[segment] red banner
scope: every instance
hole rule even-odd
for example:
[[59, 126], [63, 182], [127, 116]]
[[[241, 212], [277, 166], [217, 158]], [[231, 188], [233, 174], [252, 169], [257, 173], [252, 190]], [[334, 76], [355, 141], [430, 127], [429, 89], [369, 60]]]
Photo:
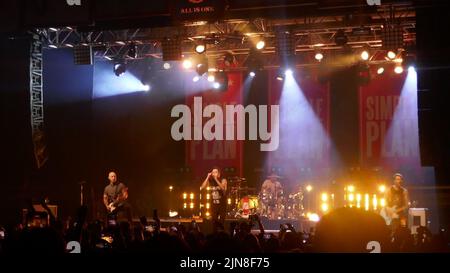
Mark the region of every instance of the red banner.
[[269, 72], [269, 105], [279, 105], [280, 109], [280, 115], [279, 119], [280, 129], [280, 140], [279, 149], [273, 152], [268, 152], [268, 160], [266, 165], [269, 169], [276, 168], [281, 168], [280, 175], [295, 177], [303, 170], [329, 168], [330, 151], [329, 128], [330, 124], [329, 113], [330, 106], [329, 95], [329, 85], [320, 83], [317, 79], [317, 73], [314, 71], [305, 71], [300, 69], [291, 76], [288, 76], [282, 81], [276, 79], [276, 70]]
[[[225, 119], [226, 105], [238, 105], [242, 104], [242, 73], [238, 72], [228, 72], [228, 90], [223, 91], [219, 91], [212, 88], [212, 84], [203, 79], [197, 82], [188, 79], [186, 86], [186, 105], [190, 107], [192, 118], [192, 132], [194, 136], [191, 140], [186, 141], [186, 163], [191, 169], [195, 178], [203, 178], [210, 171], [212, 167], [217, 166], [222, 169], [222, 172], [226, 171], [230, 174], [242, 176], [242, 163], [243, 141], [236, 138], [232, 140], [226, 140], [226, 128], [231, 125], [231, 121]], [[214, 139], [210, 140], [205, 139], [204, 130], [208, 123], [213, 117], [204, 117], [204, 108], [210, 105], [215, 105], [219, 106], [222, 112], [223, 127], [221, 127], [223, 140]], [[234, 118], [234, 132], [237, 131], [236, 115]], [[196, 115], [202, 117], [200, 122], [195, 122]], [[215, 132], [220, 128], [214, 128]], [[201, 140], [196, 140], [200, 136]], [[199, 134], [195, 137], [196, 132]]]
[[387, 70], [384, 74], [378, 75], [371, 80], [369, 84], [360, 88], [360, 132], [361, 162], [363, 166], [373, 167], [377, 166], [382, 167], [387, 167], [394, 169], [404, 166], [414, 167], [420, 165], [420, 159], [418, 137], [417, 104], [417, 82], [416, 73], [412, 71], [400, 74], [388, 73]]

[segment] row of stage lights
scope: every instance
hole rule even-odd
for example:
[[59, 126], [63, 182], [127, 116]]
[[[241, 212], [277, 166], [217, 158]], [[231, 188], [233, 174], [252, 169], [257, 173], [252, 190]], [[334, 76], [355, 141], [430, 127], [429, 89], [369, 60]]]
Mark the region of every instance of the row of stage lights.
[[[381, 184], [378, 188], [378, 193], [362, 193], [356, 192], [356, 187], [352, 185], [344, 186], [344, 207], [355, 208], [359, 209], [363, 208], [367, 211], [371, 210], [376, 211], [386, 206], [386, 199], [383, 197], [386, 190], [386, 186]], [[182, 194], [183, 206], [183, 210], [190, 210], [199, 209], [201, 217], [203, 212], [206, 217], [210, 217], [210, 202], [211, 196], [209, 192], [209, 188], [207, 188], [206, 201], [202, 200], [202, 196], [201, 194], [197, 204], [195, 203], [196, 197], [194, 193], [185, 192]], [[335, 194], [333, 193], [322, 192], [320, 195], [320, 210], [324, 215], [334, 208], [335, 198]], [[305, 215], [309, 218], [312, 218], [312, 221], [315, 221], [317, 214], [309, 212]], [[305, 187], [307, 195], [314, 189], [310, 184]], [[231, 205], [233, 200], [229, 197], [227, 200], [227, 205]], [[240, 200], [235, 200], [236, 204]]]
[[[363, 208], [367, 211], [371, 210], [376, 211], [386, 206], [386, 200], [384, 196], [386, 189], [386, 185], [380, 185], [378, 188], [378, 193], [364, 193], [364, 194], [357, 192], [355, 186], [349, 185], [344, 188], [344, 207], [355, 208], [359, 209]], [[321, 212], [325, 214], [331, 210], [334, 206], [335, 198], [334, 194], [329, 194], [324, 191], [321, 195], [320, 202], [321, 203], [320, 208]]]
[[[227, 74], [223, 71], [219, 71], [214, 68], [209, 68], [208, 61], [206, 57], [197, 58], [186, 58], [182, 61], [181, 66], [183, 69], [188, 70], [195, 68], [197, 75], [193, 76], [192, 81], [195, 83], [200, 81], [205, 74], [207, 80], [214, 89], [227, 89]], [[404, 71], [404, 61], [402, 57], [402, 50], [397, 53], [391, 50], [386, 52], [384, 59], [395, 64], [393, 70], [394, 74], [402, 74]], [[118, 61], [114, 65], [114, 72], [117, 76], [121, 76], [126, 70], [126, 63]], [[275, 76], [277, 80], [282, 81], [288, 76], [293, 75], [293, 70], [290, 68], [286, 68]], [[360, 61], [366, 62], [373, 58], [368, 49], [363, 49], [358, 53]], [[195, 51], [199, 56], [205, 53], [207, 48], [206, 43], [200, 43], [195, 46]], [[254, 48], [260, 52], [265, 46], [265, 41], [261, 39], [257, 41], [256, 40]], [[385, 64], [379, 66], [376, 70], [377, 75], [381, 75], [386, 72], [387, 68], [392, 67]], [[316, 51], [314, 58], [319, 62], [320, 62], [324, 59], [325, 55], [324, 51]], [[250, 66], [248, 76], [252, 78], [255, 77], [258, 69], [254, 69]], [[163, 69], [168, 70], [172, 68], [172, 64], [168, 62], [163, 62]], [[411, 65], [407, 68], [409, 72], [416, 70], [410, 63], [406, 63], [406, 65]], [[146, 85], [144, 87], [146, 92], [150, 90], [150, 86]], [[135, 54], [133, 49], [131, 54]]]
[[[386, 61], [390, 61], [394, 63], [395, 65], [394, 69], [393, 70], [396, 74], [400, 74], [404, 72], [403, 61], [404, 61], [401, 55], [402, 52], [395, 53], [394, 51], [390, 50], [386, 52], [386, 54], [384, 58]], [[360, 51], [359, 56], [360, 60], [366, 62], [367, 60], [368, 62], [371, 57], [369, 50], [363, 49], [365, 50]], [[317, 51], [314, 57], [318, 62], [322, 61], [324, 57], [324, 53], [321, 51]], [[377, 74], [379, 75], [383, 74], [386, 70], [384, 66], [379, 66], [377, 69]], [[409, 65], [408, 70], [409, 71], [413, 71], [415, 70], [413, 65], [411, 64], [406, 64]]]

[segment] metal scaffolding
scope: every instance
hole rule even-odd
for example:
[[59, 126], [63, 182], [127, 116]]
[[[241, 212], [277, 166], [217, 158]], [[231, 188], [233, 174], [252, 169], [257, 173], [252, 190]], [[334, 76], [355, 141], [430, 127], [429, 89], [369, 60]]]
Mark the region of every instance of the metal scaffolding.
[[31, 121], [32, 137], [36, 162], [38, 168], [42, 167], [47, 159], [45, 155], [44, 132], [43, 130], [44, 122], [43, 87], [43, 44], [40, 34], [33, 33], [31, 37], [30, 56], [30, 105]]

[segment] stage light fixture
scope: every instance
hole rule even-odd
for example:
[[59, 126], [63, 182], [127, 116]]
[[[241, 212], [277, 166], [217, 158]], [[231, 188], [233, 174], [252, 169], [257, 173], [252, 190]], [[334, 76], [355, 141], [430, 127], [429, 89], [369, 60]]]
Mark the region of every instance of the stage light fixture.
[[394, 71], [396, 74], [400, 74], [403, 73], [403, 67], [401, 66], [396, 66], [394, 70]]
[[128, 48], [127, 55], [129, 57], [135, 59], [137, 58], [137, 46], [133, 43], [131, 43]]
[[166, 70], [170, 69], [171, 67], [170, 63], [166, 62], [163, 64], [163, 68]]
[[215, 89], [219, 89], [221, 87], [220, 83], [214, 82], [213, 85], [214, 90]]
[[278, 81], [283, 81], [284, 79], [283, 75], [279, 74], [281, 75], [277, 75], [276, 78]]
[[315, 52], [315, 59], [320, 62], [323, 58], [324, 56], [321, 52], [317, 52], [316, 54]]
[[392, 51], [388, 51], [387, 53], [387, 57], [391, 60], [395, 59], [396, 55], [396, 53]]
[[348, 196], [348, 200], [351, 202], [355, 201], [354, 200], [354, 194], [352, 193], [351, 192]]
[[322, 212], [327, 212], [329, 208], [327, 203], [322, 203], [321, 208]]
[[215, 78], [215, 76], [211, 74], [209, 76], [208, 74], [207, 80], [210, 82], [214, 82]]
[[194, 76], [192, 80], [194, 82], [198, 82], [200, 78], [198, 76]]
[[206, 50], [206, 44], [204, 43], [200, 43], [196, 45], [195, 48], [196, 53], [201, 54], [205, 52]]
[[384, 193], [386, 190], [386, 186], [384, 185], [380, 185], [378, 188], [378, 190], [382, 193]]
[[192, 66], [192, 61], [188, 59], [185, 59], [182, 64], [183, 66], [183, 68], [188, 69], [190, 69]]
[[255, 77], [256, 75], [257, 74], [253, 71], [252, 70], [249, 74], [250, 77]]
[[207, 72], [208, 72], [208, 61], [205, 59], [197, 63], [196, 67], [196, 71], [199, 76], [201, 76]]
[[126, 66], [125, 62], [121, 61], [117, 61], [116, 63], [115, 61], [113, 68], [115, 75], [119, 77], [123, 75], [126, 71]]
[[362, 60], [366, 61], [368, 60], [370, 56], [368, 51], [366, 50], [364, 50], [362, 51], [360, 56]]
[[307, 185], [306, 188], [307, 192], [311, 192], [313, 188], [312, 187], [311, 185]]
[[383, 67], [379, 67], [377, 70], [377, 74], [379, 74], [380, 75], [384, 73], [384, 68]]
[[375, 210], [377, 209], [378, 201], [375, 193], [373, 196], [372, 203], [374, 211]]
[[150, 86], [148, 85], [144, 85], [143, 87], [143, 91], [147, 91], [146, 92], [150, 91]]
[[410, 72], [411, 73], [416, 71], [414, 66], [409, 66], [408, 68], [408, 72]]
[[308, 217], [309, 221], [314, 222], [318, 222], [320, 219], [319, 215], [315, 213], [311, 213]]
[[285, 75], [288, 76], [292, 76], [293, 75], [293, 71], [292, 70], [288, 68], [288, 69], [285, 70]]
[[263, 40], [259, 40], [256, 44], [256, 49], [261, 50], [265, 47], [265, 41]]

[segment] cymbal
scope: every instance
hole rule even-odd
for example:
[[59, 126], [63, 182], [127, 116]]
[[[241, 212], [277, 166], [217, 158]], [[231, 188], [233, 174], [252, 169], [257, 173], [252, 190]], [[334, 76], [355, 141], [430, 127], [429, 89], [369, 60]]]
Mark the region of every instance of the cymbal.
[[237, 190], [241, 191], [250, 190], [256, 190], [256, 188], [250, 187], [231, 187], [232, 190]]
[[233, 181], [246, 181], [246, 178], [236, 177], [229, 177], [228, 180]]
[[276, 175], [270, 175], [266, 177], [270, 179], [271, 178], [283, 179], [283, 177]]

